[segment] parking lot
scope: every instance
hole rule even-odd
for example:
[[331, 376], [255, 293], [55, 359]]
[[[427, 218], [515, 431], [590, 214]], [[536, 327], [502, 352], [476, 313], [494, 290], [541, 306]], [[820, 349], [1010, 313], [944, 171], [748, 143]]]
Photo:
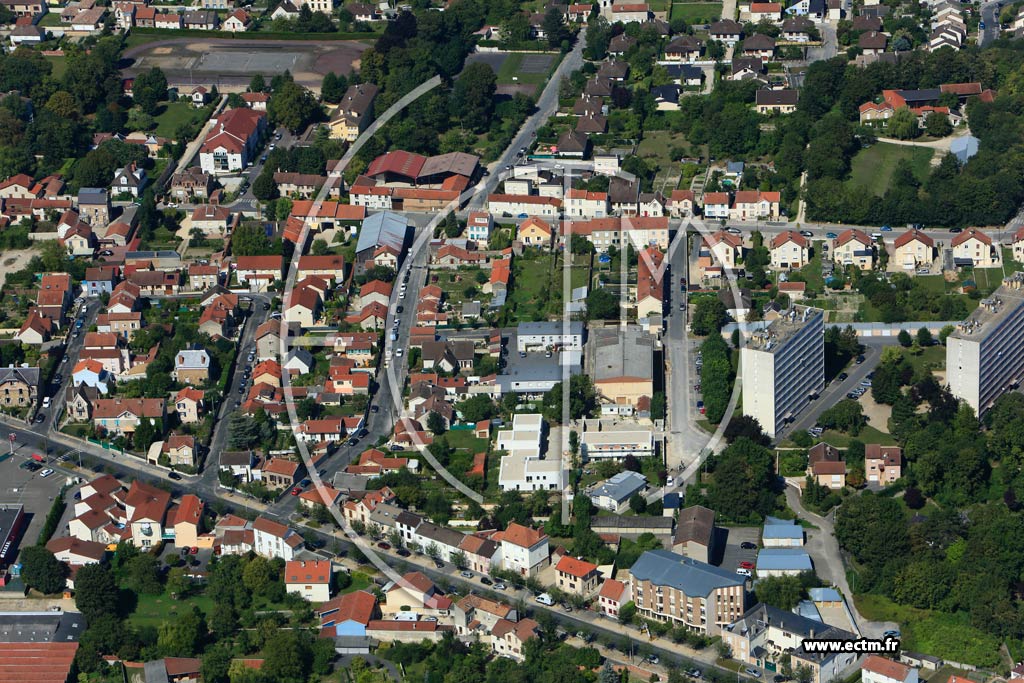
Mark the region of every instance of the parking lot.
[[23, 504], [28, 522], [20, 547], [35, 544], [54, 499], [66, 481], [66, 477], [57, 472], [47, 477], [40, 476], [46, 466], [40, 464], [35, 472], [26, 469], [22, 466], [31, 461], [31, 453], [17, 454], [0, 463], [1, 480], [0, 485], [0, 504]]
[[725, 537], [718, 539], [718, 549], [715, 555], [720, 555], [721, 559], [718, 563], [723, 569], [734, 570], [740, 566], [740, 562], [748, 562], [755, 563], [758, 552], [756, 548], [748, 549], [741, 548], [741, 543], [752, 543], [756, 546], [759, 544], [761, 529], [757, 527], [730, 527], [728, 528], [717, 528], [715, 533], [720, 533]]

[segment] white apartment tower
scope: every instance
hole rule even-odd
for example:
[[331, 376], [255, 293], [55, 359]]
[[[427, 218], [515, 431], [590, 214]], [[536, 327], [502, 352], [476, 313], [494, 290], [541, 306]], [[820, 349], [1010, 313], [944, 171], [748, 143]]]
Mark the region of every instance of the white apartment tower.
[[988, 298], [981, 301], [979, 307], [965, 320], [958, 323], [954, 332], [947, 339], [946, 365], [948, 383], [952, 393], [972, 407], [979, 416], [993, 405], [995, 400], [1015, 386], [1024, 378], [1024, 273], [1018, 272], [1002, 280], [1002, 285]]
[[766, 433], [774, 439], [786, 422], [796, 417], [809, 401], [811, 396], [820, 393], [824, 386], [824, 319], [822, 310], [803, 306], [793, 306], [767, 326], [752, 333], [746, 340], [740, 355], [742, 378], [742, 401], [744, 414], [756, 418]]

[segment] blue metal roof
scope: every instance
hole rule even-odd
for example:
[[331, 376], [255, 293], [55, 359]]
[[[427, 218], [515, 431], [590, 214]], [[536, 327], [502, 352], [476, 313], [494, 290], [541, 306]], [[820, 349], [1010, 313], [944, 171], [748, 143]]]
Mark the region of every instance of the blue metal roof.
[[645, 551], [629, 570], [632, 576], [639, 580], [648, 580], [654, 584], [673, 587], [684, 592], [687, 596], [706, 597], [715, 589], [742, 585], [745, 583], [745, 577], [715, 566], [700, 562], [666, 550]]
[[762, 534], [762, 539], [803, 539], [803, 529], [793, 520], [784, 520], [768, 516], [766, 518]]
[[815, 602], [841, 602], [843, 599], [839, 592], [835, 589], [830, 587], [820, 587], [816, 588], [810, 588], [808, 592], [810, 599]]
[[681, 507], [681, 499], [680, 494], [673, 492], [669, 493], [666, 493], [663, 498], [663, 509], [677, 509]]
[[636, 472], [630, 471], [624, 471], [616, 474], [592, 492], [592, 497], [607, 497], [619, 503], [628, 499], [634, 494], [642, 490], [647, 484], [646, 477]]
[[796, 548], [763, 548], [758, 552], [756, 567], [758, 572], [766, 570], [787, 571], [812, 571], [813, 567], [810, 557], [806, 551]]

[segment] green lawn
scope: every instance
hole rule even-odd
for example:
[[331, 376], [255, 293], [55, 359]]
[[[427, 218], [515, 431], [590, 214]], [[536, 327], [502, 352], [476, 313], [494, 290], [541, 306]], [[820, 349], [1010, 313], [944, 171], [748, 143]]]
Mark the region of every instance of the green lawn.
[[945, 367], [946, 355], [946, 348], [937, 344], [923, 349], [919, 356], [908, 352], [904, 354], [906, 359], [910, 362], [916, 373], [923, 371], [926, 367], [930, 369], [941, 369]]
[[917, 276], [915, 279], [915, 283], [927, 291], [934, 293], [944, 293], [946, 290], [946, 283], [944, 277], [941, 275], [926, 275], [924, 276]]
[[[511, 52], [503, 62], [497, 73], [497, 83], [501, 85], [521, 84], [540, 85], [547, 81], [551, 68], [539, 73], [522, 72], [521, 67], [525, 53]], [[552, 54], [549, 66], [553, 68], [558, 62], [557, 55]]]
[[44, 60], [51, 64], [52, 68], [51, 74], [54, 79], [58, 81], [62, 80], [67, 68], [66, 57], [62, 56], [44, 56]]
[[370, 585], [370, 579], [368, 575], [362, 572], [356, 571], [351, 571], [350, 576], [352, 581], [350, 585], [344, 589], [340, 590], [338, 594], [344, 594], [353, 592], [359, 590], [366, 590]]
[[135, 626], [148, 626], [157, 627], [171, 620], [175, 615], [191, 609], [193, 605], [198, 607], [204, 614], [209, 615], [214, 605], [213, 599], [202, 595], [194, 595], [183, 600], [171, 598], [169, 594], [165, 593], [160, 595], [153, 595], [139, 594], [136, 608], [128, 620]]
[[450, 430], [444, 435], [449, 445], [457, 449], [465, 449], [474, 454], [487, 451], [489, 441], [475, 437], [473, 430]]
[[897, 604], [882, 596], [872, 595], [857, 595], [855, 601], [858, 611], [865, 617], [871, 620], [895, 621], [901, 624], [901, 645], [906, 649], [978, 666], [992, 667], [1000, 663], [999, 648], [999, 639], [971, 626], [967, 615], [951, 614], [918, 609]]
[[546, 320], [549, 316], [558, 314], [561, 310], [562, 292], [562, 276], [561, 261], [555, 254], [534, 249], [528, 249], [524, 255], [513, 261], [513, 283], [506, 305], [516, 320], [523, 321]]
[[180, 125], [195, 121], [205, 121], [210, 111], [210, 107], [198, 109], [185, 99], [163, 105], [163, 110], [154, 118], [156, 125], [153, 133], [162, 137], [174, 137]]
[[689, 2], [685, 3], [673, 3], [671, 10], [671, 19], [681, 18], [689, 24], [703, 23], [714, 18], [721, 18], [722, 8], [722, 3], [712, 2]]
[[1002, 268], [973, 268], [969, 272], [972, 277], [983, 294], [987, 295], [1000, 286], [1004, 275]]
[[849, 183], [856, 187], [881, 197], [889, 186], [890, 180], [898, 162], [904, 159], [909, 161], [916, 177], [920, 180], [925, 180], [930, 169], [930, 164], [934, 151], [929, 148], [912, 147], [896, 145], [889, 143], [877, 143], [866, 149], [861, 151], [853, 158]]
[[860, 441], [865, 444], [872, 443], [877, 443], [881, 445], [897, 445], [896, 440], [892, 436], [881, 431], [871, 426], [866, 426], [861, 429], [858, 436], [854, 437], [845, 433], [832, 430], [826, 430], [819, 439], [838, 448], [847, 448], [850, 442], [855, 439]]

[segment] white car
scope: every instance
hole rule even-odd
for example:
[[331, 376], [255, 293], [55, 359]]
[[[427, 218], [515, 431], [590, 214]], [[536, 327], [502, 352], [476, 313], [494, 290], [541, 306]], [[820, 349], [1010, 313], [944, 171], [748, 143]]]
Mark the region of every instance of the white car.
[[741, 568], [743, 567], [735, 569], [737, 574], [745, 576], [749, 578], [752, 577], [752, 573], [749, 569], [743, 568]]
[[49, 468], [45, 469], [40, 472], [40, 476], [41, 478], [45, 478], [50, 476], [54, 474], [54, 470]]
[[403, 354], [403, 349], [398, 347], [395, 351], [395, 356], [400, 358]]
[[42, 406], [44, 409], [49, 408], [51, 404], [51, 396], [47, 396], [43, 398]]

